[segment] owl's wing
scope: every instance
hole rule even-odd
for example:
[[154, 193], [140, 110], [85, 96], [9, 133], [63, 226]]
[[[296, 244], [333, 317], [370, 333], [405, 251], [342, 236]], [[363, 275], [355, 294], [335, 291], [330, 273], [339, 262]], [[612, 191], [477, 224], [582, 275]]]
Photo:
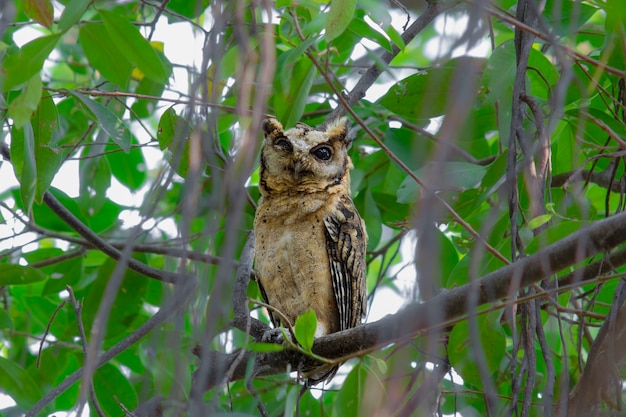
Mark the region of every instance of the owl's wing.
[[329, 256], [332, 285], [339, 313], [340, 331], [357, 326], [366, 312], [366, 266], [365, 262], [366, 236], [363, 223], [353, 203], [349, 198], [345, 197], [341, 199], [335, 211], [325, 218], [327, 251]]

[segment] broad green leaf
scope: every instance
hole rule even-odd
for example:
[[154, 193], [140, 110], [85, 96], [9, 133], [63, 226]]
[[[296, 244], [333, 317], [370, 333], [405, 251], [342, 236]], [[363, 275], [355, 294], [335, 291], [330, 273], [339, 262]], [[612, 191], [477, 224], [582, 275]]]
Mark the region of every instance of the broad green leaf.
[[164, 150], [169, 147], [176, 133], [177, 127], [180, 119], [173, 107], [170, 107], [164, 111], [159, 121], [157, 132], [157, 140], [158, 140], [160, 149]]
[[[146, 162], [144, 158], [143, 153], [140, 147], [133, 147], [126, 153], [121, 152], [117, 146], [109, 144], [105, 147], [106, 159], [108, 159], [111, 170], [116, 179], [126, 186], [132, 191], [137, 191], [145, 182], [147, 174]], [[133, 137], [132, 144], [138, 144], [137, 140]]]
[[35, 141], [33, 129], [31, 123], [27, 122], [21, 129], [14, 127], [12, 130], [12, 138], [11, 155], [12, 163], [16, 177], [20, 183], [20, 195], [24, 210], [29, 213], [35, 199], [37, 171], [35, 155]]
[[355, 203], [365, 223], [368, 237], [367, 246], [367, 250], [373, 250], [379, 245], [382, 235], [382, 217], [378, 206], [374, 198], [370, 189], [365, 190], [367, 191], [359, 193], [359, 194], [355, 200]]
[[297, 317], [294, 328], [295, 337], [303, 349], [310, 352], [314, 342], [315, 334], [317, 327], [317, 318], [313, 310], [309, 309], [308, 311]]
[[0, 356], [0, 387], [15, 400], [18, 406], [22, 409], [27, 409], [34, 405], [42, 397], [42, 393], [31, 377], [29, 373], [17, 363]]
[[[58, 232], [75, 232], [45, 204], [38, 204], [36, 203], [32, 205], [32, 219], [38, 226]], [[66, 208], [84, 224], [89, 225], [90, 221], [85, 216], [78, 205], [76, 199], [70, 197], [60, 190], [50, 186], [49, 192], [61, 202], [65, 208]], [[18, 191], [12, 189], [12, 195], [16, 202], [18, 207], [25, 211], [23, 203]]]
[[1, 331], [7, 329], [14, 329], [13, 321], [5, 309], [0, 309], [0, 329], [0, 333], [2, 333]]
[[342, 388], [339, 392], [332, 406], [332, 416], [356, 417], [364, 415], [360, 406], [363, 402], [362, 397], [366, 383], [367, 377], [367, 372], [366, 367], [361, 364], [357, 364], [350, 372], [343, 384]]
[[544, 10], [542, 15], [555, 33], [561, 36], [570, 34], [576, 32], [598, 9], [582, 2], [577, 0], [546, 0]]
[[41, 70], [45, 61], [56, 45], [61, 35], [56, 34], [37, 38], [27, 43], [18, 51], [7, 56], [4, 61], [0, 70], [0, 90], [7, 91], [26, 81]]
[[53, 16], [54, 18], [53, 8], [50, 0], [23, 0], [23, 4], [22, 6], [25, 14], [42, 25], [51, 30], [53, 23]]
[[[104, 338], [110, 340], [117, 341], [129, 333], [140, 324], [136, 320], [143, 306], [144, 296], [147, 286], [148, 278], [127, 268], [112, 305]], [[90, 285], [86, 294], [77, 294], [77, 297], [81, 296], [85, 297], [83, 312], [83, 319], [85, 323], [86, 331], [90, 332], [102, 300], [107, 285], [115, 269], [117, 262], [109, 258], [98, 270], [97, 279]], [[140, 256], [141, 261], [145, 261], [145, 257]]]
[[109, 109], [98, 102], [76, 91], [70, 90], [69, 93], [78, 99], [83, 103], [93, 116], [95, 121], [97, 121], [102, 129], [107, 133], [112, 140], [126, 152], [128, 152], [132, 141], [132, 137], [125, 123]]
[[121, 206], [106, 198], [104, 202], [100, 207], [96, 206], [92, 209], [90, 207], [86, 207], [93, 216], [90, 220], [90, 223], [92, 230], [98, 233], [109, 230], [120, 223], [120, 213], [124, 210]]
[[116, 45], [129, 62], [138, 68], [149, 78], [157, 82], [164, 84], [168, 82], [168, 74], [165, 66], [149, 42], [144, 38], [133, 24], [115, 13], [105, 10], [100, 10], [110, 41]]
[[[279, 90], [274, 95], [274, 99], [273, 103], [276, 115], [285, 128], [293, 127], [300, 120], [305, 108], [315, 76], [316, 70], [312, 63], [308, 60], [300, 60], [294, 65], [293, 72], [289, 77], [290, 81], [288, 89], [281, 88], [282, 80], [275, 84]], [[277, 73], [277, 77], [288, 76], [285, 73], [281, 74]]]
[[118, 45], [110, 41], [108, 32], [104, 25], [96, 23], [87, 23], [81, 25], [79, 31], [79, 40], [82, 46], [84, 52], [91, 65], [100, 72], [103, 77], [121, 87], [126, 87], [132, 71], [132, 65], [118, 47]]
[[46, 274], [37, 269], [31, 267], [14, 264], [0, 264], [0, 286], [9, 285], [23, 285], [28, 284], [46, 279]]
[[[194, 1], [186, 0], [169, 0], [167, 4], [166, 8], [175, 12], [178, 14], [188, 18], [193, 19], [197, 17], [203, 13], [208, 6], [210, 2], [209, 0], [198, 0]], [[166, 13], [167, 18], [172, 22], [180, 20], [180, 18], [175, 18], [171, 13]]]
[[134, 409], [138, 404], [137, 394], [134, 387], [126, 376], [123, 375], [119, 369], [110, 363], [106, 363], [96, 371], [93, 380], [94, 390], [99, 403], [106, 415], [113, 416], [125, 414], [119, 405], [121, 404], [128, 409]]
[[[482, 376], [478, 367], [475, 355], [481, 354], [486, 365], [485, 373], [492, 376], [499, 368], [505, 354], [505, 334], [499, 321], [500, 312], [496, 311], [476, 317], [478, 334], [471, 334], [467, 319], [455, 325], [450, 334], [448, 352], [450, 363], [468, 385], [479, 389], [483, 388]], [[482, 351], [476, 352], [470, 338], [476, 338], [476, 343]]]
[[[108, 158], [102, 155], [102, 147], [106, 144], [106, 140], [103, 142], [95, 142], [93, 146], [85, 148], [79, 163], [79, 189], [81, 202], [81, 206], [88, 206], [90, 210], [99, 211], [106, 200], [106, 192], [109, 188], [111, 184], [111, 167]], [[119, 147], [115, 149], [119, 152]]]
[[59, 31], [64, 32], [80, 20], [80, 19], [87, 9], [91, 2], [90, 0], [70, 0], [66, 5], [61, 15], [58, 25]]
[[362, 38], [366, 38], [371, 40], [387, 50], [391, 51], [392, 49], [390, 41], [382, 34], [378, 31], [370, 26], [366, 21], [361, 18], [355, 18], [349, 23], [348, 30], [352, 31], [357, 35]]
[[54, 138], [54, 134], [58, 127], [58, 113], [53, 98], [46, 93], [42, 98], [38, 108], [32, 119], [32, 127], [34, 132], [35, 154], [37, 173], [35, 200], [37, 203], [41, 203], [45, 192], [47, 191], [57, 172], [63, 160], [64, 153], [52, 146]]
[[21, 94], [10, 103], [9, 108], [9, 115], [13, 120], [15, 127], [22, 128], [26, 122], [30, 119], [32, 115], [37, 108], [42, 95], [42, 81], [39, 73], [37, 73], [27, 81]]
[[489, 58], [483, 74], [482, 83], [486, 89], [486, 93], [483, 105], [491, 105], [498, 101], [505, 103], [510, 103], [517, 68], [516, 61], [515, 50], [513, 41], [508, 41], [498, 45]]
[[331, 3], [326, 24], [326, 38], [331, 41], [343, 33], [350, 23], [354, 15], [356, 6], [356, 0], [333, 0]]
[[442, 115], [448, 110], [450, 104], [455, 98], [454, 84], [456, 79], [467, 70], [468, 66], [473, 67], [482, 66], [483, 60], [472, 58], [460, 58], [451, 60], [442, 66], [429, 69], [405, 78], [390, 88], [386, 94], [378, 101], [381, 105], [396, 114], [411, 120], [423, 120]]
[[41, 100], [38, 107], [31, 120], [20, 129], [13, 127], [12, 132], [13, 140], [11, 150], [14, 169], [21, 186], [21, 197], [25, 211], [30, 211], [33, 201], [42, 202], [43, 195], [50, 185], [59, 167], [63, 157], [63, 153], [57, 151], [51, 144], [53, 136], [58, 124], [58, 114], [52, 97], [46, 95]]

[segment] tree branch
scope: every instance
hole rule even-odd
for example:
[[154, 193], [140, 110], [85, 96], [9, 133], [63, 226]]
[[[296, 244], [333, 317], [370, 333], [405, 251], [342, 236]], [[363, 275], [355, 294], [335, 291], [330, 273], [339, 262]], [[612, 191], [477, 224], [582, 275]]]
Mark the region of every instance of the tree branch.
[[[477, 281], [439, 294], [427, 302], [411, 304], [395, 314], [387, 316], [378, 321], [316, 339], [313, 351], [316, 355], [332, 359], [358, 356], [381, 348], [389, 344], [415, 337], [433, 328], [432, 317], [441, 317], [440, 327], [448, 325], [450, 321], [457, 320], [467, 314], [469, 295], [477, 291], [478, 305], [495, 302], [510, 294], [512, 282], [518, 282], [519, 288], [524, 288], [566, 268], [581, 262], [591, 256], [606, 252], [626, 242], [626, 212], [600, 221], [555, 243], [532, 255], [528, 256], [489, 274]], [[305, 370], [315, 366], [313, 360], [290, 350], [264, 354], [247, 351], [232, 371], [229, 381], [244, 379], [250, 360], [255, 362], [251, 374], [259, 376], [283, 373], [289, 370]], [[212, 351], [209, 366], [210, 380], [214, 382], [203, 388], [210, 389], [220, 384], [231, 363], [240, 357], [241, 352], [227, 354]], [[433, 315], [432, 311], [439, 311], [438, 315]]]
[[[350, 107], [354, 105], [364, 97], [367, 91], [375, 82], [386, 67], [398, 54], [401, 50], [393, 43], [391, 52], [385, 51], [374, 64], [370, 66], [366, 72], [361, 76], [357, 83], [345, 98], [345, 104], [342, 99], [340, 104], [330, 113], [326, 119], [327, 122], [334, 120], [341, 117], [347, 113], [346, 105]], [[424, 29], [442, 12], [454, 6], [458, 3], [438, 0], [429, 0], [426, 8], [419, 18], [404, 31], [401, 36], [405, 44], [410, 42]]]

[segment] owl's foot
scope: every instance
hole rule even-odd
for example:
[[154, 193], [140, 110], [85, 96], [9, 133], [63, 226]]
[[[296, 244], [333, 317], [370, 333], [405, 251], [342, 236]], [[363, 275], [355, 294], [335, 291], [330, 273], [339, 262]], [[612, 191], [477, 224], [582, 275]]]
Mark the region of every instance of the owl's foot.
[[267, 331], [263, 334], [261, 338], [261, 342], [266, 343], [283, 344], [285, 343], [285, 339], [280, 327], [274, 328]]

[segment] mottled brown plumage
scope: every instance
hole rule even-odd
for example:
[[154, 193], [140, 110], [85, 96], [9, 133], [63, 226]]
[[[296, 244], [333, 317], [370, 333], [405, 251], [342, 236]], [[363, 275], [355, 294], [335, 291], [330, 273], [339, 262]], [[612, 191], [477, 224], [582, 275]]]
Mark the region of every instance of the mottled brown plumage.
[[[353, 165], [347, 153], [349, 143], [346, 120], [342, 119], [330, 124], [323, 130], [315, 130], [301, 122], [286, 132], [277, 120], [269, 119], [264, 123], [265, 139], [261, 154], [260, 181], [261, 198], [257, 210], [254, 224], [256, 241], [255, 266], [261, 291], [267, 303], [281, 312], [293, 325], [297, 317], [312, 308], [318, 319], [316, 337], [358, 326], [366, 313], [366, 266], [365, 262], [366, 234], [364, 225], [350, 197], [350, 182], [349, 171]], [[308, 383], [316, 383], [333, 377], [337, 368], [312, 375]], [[275, 327], [281, 324], [276, 315], [269, 313]]]

